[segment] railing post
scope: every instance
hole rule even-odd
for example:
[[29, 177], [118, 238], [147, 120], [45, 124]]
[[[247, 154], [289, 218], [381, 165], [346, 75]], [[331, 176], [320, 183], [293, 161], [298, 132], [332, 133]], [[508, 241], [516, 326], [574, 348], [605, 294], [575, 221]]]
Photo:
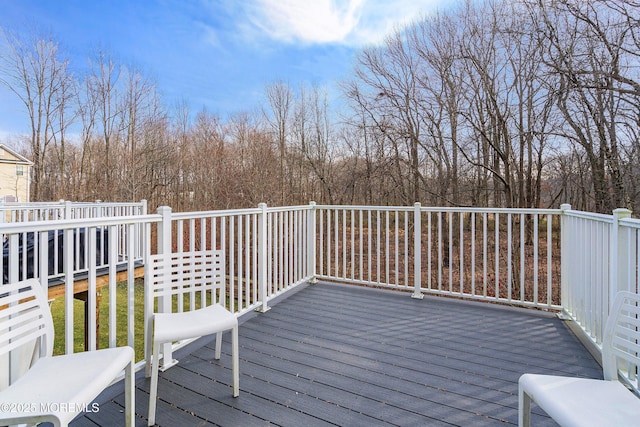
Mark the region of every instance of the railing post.
[[609, 299], [608, 306], [610, 310], [618, 291], [625, 288], [622, 285], [625, 278], [629, 275], [627, 259], [628, 254], [627, 239], [625, 235], [620, 232], [620, 226], [619, 221], [624, 218], [629, 218], [631, 215], [631, 211], [623, 208], [613, 210], [613, 218], [612, 229], [610, 234], [610, 238], [609, 283]]
[[264, 313], [270, 309], [267, 304], [268, 295], [267, 290], [267, 265], [268, 261], [267, 252], [267, 205], [261, 202], [258, 206], [260, 210], [258, 217], [258, 274], [259, 296], [261, 302], [261, 306], [257, 308], [257, 311]]
[[97, 252], [97, 231], [96, 227], [86, 227], [88, 249], [87, 253], [88, 259], [88, 279], [87, 299], [85, 302], [85, 310], [89, 310], [85, 314], [87, 328], [85, 332], [86, 339], [85, 343], [85, 347], [92, 351], [98, 349], [98, 344], [96, 335], [97, 329], [97, 318], [96, 314], [97, 304], [97, 268], [96, 264]]
[[[158, 230], [158, 253], [170, 255], [172, 252], [172, 211], [170, 207], [166, 206], [160, 206], [157, 211], [162, 217]], [[163, 357], [159, 368], [163, 371], [176, 364], [178, 360], [174, 360], [172, 356], [172, 343], [166, 343], [161, 346], [161, 351]], [[171, 312], [171, 298], [158, 297], [158, 311], [166, 313]], [[153, 300], [151, 297], [150, 306], [146, 308], [151, 314], [153, 311]], [[151, 340], [150, 328], [146, 328], [147, 334], [146, 339]], [[148, 277], [145, 272], [145, 281], [148, 293]], [[151, 357], [150, 353], [147, 357]]]
[[65, 289], [64, 299], [65, 309], [65, 354], [74, 354], [74, 266], [74, 237], [74, 229], [64, 229], [64, 234], [63, 261], [64, 265]]
[[569, 255], [568, 245], [569, 239], [569, 218], [565, 212], [571, 210], [571, 204], [562, 204], [560, 207], [561, 211], [560, 220], [560, 234], [561, 240], [560, 244], [561, 274], [561, 299], [560, 303], [564, 311], [568, 311], [567, 306], [569, 303]]
[[422, 234], [421, 229], [421, 204], [417, 201], [414, 205], [414, 291], [411, 298], [422, 299], [423, 295], [421, 292], [421, 238]]
[[68, 201], [62, 201], [64, 204], [64, 219], [69, 220], [73, 218], [72, 212], [73, 214], [73, 209], [72, 202]]
[[[135, 228], [137, 229], [139, 246], [138, 252], [134, 256], [143, 258], [145, 255], [145, 245], [150, 241], [149, 232], [150, 228], [146, 228], [142, 226]], [[141, 203], [140, 209], [138, 212], [139, 215], [146, 215], [148, 207], [146, 199], [142, 199], [140, 203]]]
[[310, 203], [310, 208], [307, 212], [307, 275], [312, 277], [308, 282], [312, 284], [317, 283], [316, 272], [316, 202], [312, 201]]

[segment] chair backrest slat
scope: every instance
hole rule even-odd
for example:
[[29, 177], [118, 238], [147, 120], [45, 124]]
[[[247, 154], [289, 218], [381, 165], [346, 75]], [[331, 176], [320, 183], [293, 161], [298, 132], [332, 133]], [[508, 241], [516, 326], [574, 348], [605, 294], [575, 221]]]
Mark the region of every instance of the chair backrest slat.
[[4, 389], [19, 379], [32, 365], [38, 358], [51, 356], [53, 351], [53, 322], [47, 300], [47, 291], [43, 288], [36, 278], [0, 286], [0, 390]]
[[150, 266], [149, 270], [151, 290], [154, 298], [178, 295], [194, 295], [199, 292], [205, 299], [207, 291], [211, 291], [212, 302], [216, 302], [216, 290], [223, 290], [224, 269], [222, 252], [215, 250], [198, 251], [151, 255], [150, 260]]
[[51, 356], [53, 339], [53, 324], [51, 314], [48, 307], [46, 294], [37, 279], [30, 279], [22, 282], [0, 286], [0, 355], [6, 354], [29, 342], [42, 338], [45, 344], [44, 355]]
[[637, 384], [637, 378], [640, 367], [640, 295], [625, 291], [618, 293], [606, 325], [602, 346], [603, 370], [605, 380], [617, 380], [620, 373], [631, 385]]

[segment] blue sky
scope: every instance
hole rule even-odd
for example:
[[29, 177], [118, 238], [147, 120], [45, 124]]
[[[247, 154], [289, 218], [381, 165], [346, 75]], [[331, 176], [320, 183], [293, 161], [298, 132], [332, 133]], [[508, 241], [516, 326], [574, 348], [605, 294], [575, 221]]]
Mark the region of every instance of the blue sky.
[[[448, 7], [454, 0], [219, 0], [0, 0], [0, 27], [14, 31], [19, 28], [53, 36], [70, 56], [73, 68], [80, 70], [87, 65], [87, 60], [99, 49], [106, 51], [120, 63], [134, 65], [155, 81], [164, 105], [170, 107], [183, 99], [195, 113], [203, 108], [223, 116], [258, 107], [263, 100], [265, 85], [280, 80], [290, 83], [294, 87], [301, 83], [315, 84], [326, 88], [329, 94], [336, 93], [338, 81], [350, 75], [354, 56], [363, 46], [380, 43], [385, 35], [402, 25], [440, 8]], [[28, 131], [27, 117], [14, 95], [0, 86], [0, 141]]]

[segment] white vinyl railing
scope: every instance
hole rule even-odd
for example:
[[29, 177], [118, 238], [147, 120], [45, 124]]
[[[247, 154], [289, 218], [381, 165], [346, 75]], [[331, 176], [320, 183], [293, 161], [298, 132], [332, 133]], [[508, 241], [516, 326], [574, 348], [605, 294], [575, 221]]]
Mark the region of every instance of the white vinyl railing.
[[240, 315], [255, 309], [266, 310], [268, 300], [295, 286], [314, 277], [307, 265], [309, 206], [280, 208], [268, 208], [262, 203], [257, 209], [215, 211], [191, 213], [171, 213], [170, 209], [165, 207], [159, 210], [166, 228], [171, 222], [171, 231], [168, 227], [161, 233], [162, 241], [158, 247], [162, 252], [183, 252], [213, 248], [222, 250], [225, 256], [228, 285], [227, 294], [229, 301], [229, 309]]
[[[55, 335], [63, 337], [65, 354], [74, 353], [74, 343], [79, 335], [84, 335], [86, 349], [93, 350], [97, 348], [98, 315], [97, 317], [98, 301], [105, 289], [110, 301], [116, 301], [116, 273], [120, 266], [124, 266], [127, 273], [127, 300], [134, 304], [133, 296], [135, 283], [134, 272], [141, 253], [149, 252], [149, 237], [146, 225], [160, 221], [160, 215], [136, 215], [72, 220], [38, 221], [0, 224], [0, 234], [4, 237], [6, 254], [2, 272], [10, 283], [22, 280], [28, 264], [24, 260], [34, 263], [32, 274], [39, 279], [43, 287], [48, 287], [50, 295], [62, 295], [64, 299], [64, 331], [57, 330]], [[108, 342], [110, 347], [116, 346], [116, 310], [122, 309], [115, 304], [109, 304], [108, 322]], [[85, 328], [78, 330], [74, 323], [75, 312], [74, 301], [80, 294], [84, 294], [85, 308]], [[127, 342], [133, 346], [133, 333], [134, 327], [133, 306], [126, 309], [129, 334]], [[52, 234], [59, 237], [62, 243], [51, 253], [49, 244], [38, 244], [49, 239]], [[23, 252], [20, 239], [29, 234], [35, 243], [30, 249], [30, 253]], [[86, 273], [82, 279], [77, 278], [78, 267], [76, 261], [86, 255], [84, 267]], [[61, 273], [56, 270], [55, 274], [40, 274], [49, 271], [51, 258], [61, 266]], [[79, 251], [78, 232], [82, 230], [83, 250]], [[81, 281], [80, 289], [76, 288]]]
[[625, 290], [638, 294], [638, 268], [640, 264], [638, 257], [638, 235], [640, 228], [640, 220], [630, 218], [631, 212], [625, 209], [616, 209], [611, 216], [571, 210], [569, 205], [563, 205], [562, 245], [565, 256], [562, 263], [562, 310], [582, 328], [587, 336], [597, 345], [601, 345], [606, 320], [617, 291]]
[[[610, 302], [618, 289], [638, 291], [638, 237], [640, 221], [628, 218], [631, 212], [619, 210], [612, 216], [573, 211], [567, 204], [560, 209], [512, 209], [411, 207], [329, 206], [312, 204], [301, 206], [272, 208], [262, 204], [252, 209], [175, 213], [165, 206], [152, 215], [103, 216], [0, 224], [0, 234], [4, 237], [6, 257], [0, 269], [8, 282], [17, 281], [32, 261], [35, 274], [57, 300], [64, 299], [64, 331], [57, 331], [64, 339], [63, 353], [77, 351], [79, 340], [89, 349], [126, 344], [138, 348], [137, 359], [142, 359], [144, 318], [139, 312], [153, 309], [144, 305], [144, 285], [136, 279], [150, 254], [216, 248], [225, 253], [227, 283], [225, 305], [239, 316], [254, 310], [267, 311], [270, 300], [305, 282], [321, 279], [408, 291], [414, 298], [435, 294], [556, 311], [572, 318], [597, 345], [600, 341]], [[30, 255], [22, 252], [20, 242], [28, 235], [35, 242]], [[73, 301], [81, 293], [86, 309], [78, 314]], [[78, 266], [84, 262], [83, 289], [79, 287]], [[63, 245], [42, 245], [52, 235]], [[85, 329], [76, 327], [77, 316], [85, 316]], [[47, 263], [52, 259], [56, 268], [52, 270]], [[107, 313], [99, 314], [106, 304]]]
[[417, 204], [413, 207], [317, 206], [317, 267], [316, 274], [318, 278], [408, 290], [413, 290], [414, 297], [420, 297], [424, 293], [442, 294], [460, 297], [560, 310], [560, 279], [559, 210], [452, 208], [426, 208]]
[[147, 213], [147, 204], [146, 200], [132, 203], [118, 202], [74, 202], [61, 200], [57, 202], [4, 203], [0, 204], [0, 222], [15, 222], [36, 221], [89, 218], [101, 217], [122, 216], [143, 215]]
[[[0, 233], [3, 243], [3, 257], [0, 261], [0, 283], [7, 283], [9, 279], [9, 256], [12, 252], [18, 260], [18, 278], [23, 279], [42, 276], [41, 271], [45, 271], [50, 281], [56, 278], [61, 281], [66, 271], [63, 266], [63, 254], [64, 228], [56, 229], [49, 227], [47, 235], [40, 235], [33, 231], [25, 231], [21, 233], [12, 233], [12, 241], [7, 235]], [[65, 201], [46, 203], [16, 203], [0, 205], [0, 222], [16, 223], [31, 222], [69, 221], [96, 218], [107, 218], [146, 215], [146, 200], [137, 203], [82, 203]], [[73, 274], [80, 276], [87, 273], [89, 268], [89, 228], [78, 226], [73, 231]], [[95, 247], [97, 251], [95, 257], [98, 268], [108, 268], [107, 256], [109, 249], [109, 232], [119, 233], [119, 239], [115, 239], [118, 254], [124, 254], [127, 249], [121, 246], [127, 236], [125, 228], [119, 227], [111, 229], [102, 227], [97, 229]], [[136, 253], [130, 254], [136, 261], [141, 262], [143, 258], [141, 236], [136, 237]], [[42, 264], [39, 257], [39, 246], [45, 244], [49, 247], [47, 262]], [[46, 266], [46, 271], [39, 268]], [[14, 230], [13, 226], [7, 229]]]

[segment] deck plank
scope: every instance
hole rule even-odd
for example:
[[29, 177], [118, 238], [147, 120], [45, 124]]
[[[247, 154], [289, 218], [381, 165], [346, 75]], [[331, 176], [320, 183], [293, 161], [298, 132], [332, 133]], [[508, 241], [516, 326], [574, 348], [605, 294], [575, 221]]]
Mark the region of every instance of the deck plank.
[[[180, 359], [180, 364], [160, 374], [157, 421], [160, 425], [281, 426], [324, 426], [337, 425], [360, 426], [482, 426], [517, 425], [517, 379], [526, 372], [602, 378], [602, 369], [562, 321], [549, 313], [434, 297], [417, 300], [404, 293], [325, 283], [307, 286], [272, 306], [271, 310], [240, 322], [240, 398], [231, 398], [230, 335], [225, 333], [221, 361], [213, 360], [213, 337], [206, 337]], [[121, 412], [124, 399], [122, 393], [103, 404], [105, 410], [74, 421], [74, 425], [108, 425]], [[137, 425], [146, 419], [149, 380], [140, 378], [137, 383]], [[533, 423], [537, 426], [552, 426], [556, 424], [534, 406]]]

